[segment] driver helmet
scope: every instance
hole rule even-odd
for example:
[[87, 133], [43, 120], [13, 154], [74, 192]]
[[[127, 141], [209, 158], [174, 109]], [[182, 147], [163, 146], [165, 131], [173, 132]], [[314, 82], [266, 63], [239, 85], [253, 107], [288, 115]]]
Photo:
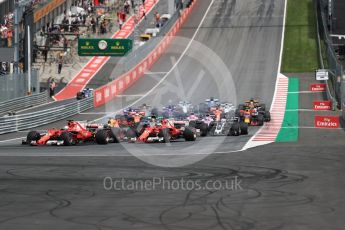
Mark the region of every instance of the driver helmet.
[[156, 120], [156, 116], [151, 116], [150, 122], [151, 120], [151, 122], [155, 122]]
[[76, 125], [74, 121], [68, 121], [67, 127], [68, 126], [70, 128], [74, 128]]

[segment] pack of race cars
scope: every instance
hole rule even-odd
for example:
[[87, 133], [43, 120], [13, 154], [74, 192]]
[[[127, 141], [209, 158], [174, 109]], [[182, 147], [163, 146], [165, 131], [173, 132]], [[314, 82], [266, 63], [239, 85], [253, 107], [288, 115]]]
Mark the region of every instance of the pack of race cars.
[[265, 105], [254, 99], [249, 100], [237, 107], [230, 103], [226, 102], [220, 102], [218, 99], [210, 98], [199, 104], [195, 105], [187, 101], [181, 101], [176, 104], [170, 104], [160, 109], [149, 106], [145, 104], [137, 108], [125, 108], [122, 113], [108, 119], [108, 124], [98, 124], [69, 120], [66, 127], [59, 129], [50, 129], [43, 133], [35, 131], [31, 131], [27, 134], [27, 138], [21, 142], [26, 145], [62, 145], [66, 146], [75, 145], [79, 143], [88, 142], [104, 145], [110, 143], [128, 142], [133, 143], [137, 142], [148, 143], [166, 143], [181, 139], [187, 141], [195, 141], [198, 137], [213, 136], [233, 136], [248, 135], [248, 126], [262, 126], [265, 122], [269, 122], [271, 118], [269, 110], [267, 111]]

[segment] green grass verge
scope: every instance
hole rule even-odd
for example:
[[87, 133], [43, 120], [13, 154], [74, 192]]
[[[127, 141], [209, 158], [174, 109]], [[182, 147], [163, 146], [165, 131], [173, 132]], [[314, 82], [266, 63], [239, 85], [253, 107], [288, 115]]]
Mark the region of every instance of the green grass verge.
[[284, 46], [282, 66], [282, 71], [286, 73], [311, 72], [318, 68], [319, 64], [318, 59], [317, 36], [315, 10], [313, 0], [287, 0], [287, 11]]
[[[282, 128], [278, 134], [276, 140], [278, 142], [294, 142], [298, 140], [298, 136], [299, 130], [298, 131], [299, 117], [298, 111], [299, 105], [299, 94], [297, 93], [288, 93], [287, 101], [286, 106], [286, 110], [283, 121]], [[288, 92], [298, 92], [299, 90], [299, 79], [297, 78], [289, 78], [289, 83]]]

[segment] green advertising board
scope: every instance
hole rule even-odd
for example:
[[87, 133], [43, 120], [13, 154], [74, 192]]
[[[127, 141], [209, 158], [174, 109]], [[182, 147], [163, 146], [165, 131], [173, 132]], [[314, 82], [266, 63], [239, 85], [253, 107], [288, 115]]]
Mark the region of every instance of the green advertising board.
[[79, 38], [78, 41], [78, 52], [79, 56], [125, 56], [132, 49], [133, 45], [133, 43], [131, 39], [91, 39]]

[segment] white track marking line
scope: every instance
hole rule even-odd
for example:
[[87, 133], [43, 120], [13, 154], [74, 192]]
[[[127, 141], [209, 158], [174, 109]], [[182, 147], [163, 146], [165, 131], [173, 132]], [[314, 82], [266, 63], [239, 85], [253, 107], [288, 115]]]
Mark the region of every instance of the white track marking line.
[[316, 92], [312, 91], [299, 91], [295, 92], [288, 92], [288, 94], [312, 94], [325, 93], [323, 92], [318, 92], [314, 91]]
[[289, 112], [293, 112], [295, 111], [302, 112], [329, 112], [332, 110], [321, 110], [307, 109], [289, 109], [285, 111]]
[[135, 95], [118, 95], [115, 97], [142, 97], [145, 95], [139, 94]]
[[164, 75], [168, 73], [169, 72], [145, 72], [144, 75]]
[[20, 138], [16, 138], [5, 140], [0, 141], [0, 143], [4, 143], [13, 141], [18, 140], [20, 140], [25, 138], [27, 137], [18, 137]]
[[293, 126], [289, 127], [282, 127], [282, 129], [297, 129], [295, 128], [302, 129], [317, 129], [321, 130], [325, 129], [334, 130], [343, 130], [343, 128], [322, 128], [310, 126]]
[[285, 0], [284, 11], [283, 25], [282, 34], [281, 44], [280, 55], [279, 59], [278, 70], [277, 72], [278, 74], [281, 73], [281, 69], [283, 54], [284, 45], [285, 33], [286, 20], [287, 12], [287, 1], [289, 0]]
[[[25, 154], [26, 157], [93, 157], [96, 155], [92, 154], [76, 154], [56, 153], [49, 153], [51, 154], [45, 153], [41, 153], [43, 154], [37, 153], [28, 153], [30, 154]], [[140, 156], [146, 157], [163, 156], [186, 156], [205, 155], [210, 155], [206, 153], [180, 153], [176, 154], [172, 153], [152, 154], [148, 153], [146, 154], [141, 154]], [[122, 154], [110, 153], [108, 154], [102, 153], [98, 154], [97, 153], [97, 157], [130, 157], [132, 158], [136, 156], [134, 156], [129, 153], [127, 154]], [[18, 153], [10, 153], [8, 154], [2, 154], [0, 155], [1, 157], [8, 156], [15, 156], [17, 157], [25, 155]], [[241, 150], [232, 150], [234, 151], [214, 152], [214, 154], [223, 154], [241, 152]]]
[[[160, 81], [152, 88], [141, 97], [134, 102], [127, 106], [125, 107], [131, 107], [133, 106], [149, 95], [155, 90], [157, 89], [159, 85], [161, 85], [174, 70], [178, 65], [186, 54], [189, 49], [190, 48], [198, 33], [208, 14], [215, 0], [212, 0], [201, 21], [196, 30], [194, 34], [184, 51], [176, 62], [172, 67]], [[94, 121], [98, 121], [103, 119], [107, 117], [101, 117], [99, 118], [94, 120]], [[112, 113], [115, 114], [123, 110], [123, 108], [115, 112]]]

